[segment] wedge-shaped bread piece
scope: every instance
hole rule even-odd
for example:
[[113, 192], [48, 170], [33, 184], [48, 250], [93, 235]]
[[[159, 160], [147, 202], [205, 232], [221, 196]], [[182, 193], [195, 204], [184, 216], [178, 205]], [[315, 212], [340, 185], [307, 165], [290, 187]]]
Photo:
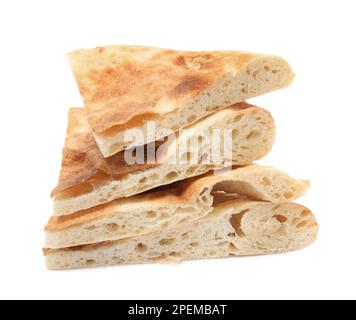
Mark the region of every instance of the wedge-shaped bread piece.
[[[272, 147], [275, 136], [275, 126], [271, 114], [265, 110], [245, 103], [241, 103], [217, 112], [192, 125], [174, 140], [169, 139], [158, 147], [157, 159], [149, 163], [137, 164], [131, 164], [126, 161], [127, 150], [107, 159], [103, 158], [92, 136], [90, 128], [86, 120], [85, 112], [82, 108], [71, 109], [69, 113], [69, 126], [63, 156], [61, 173], [58, 185], [52, 193], [54, 200], [54, 215], [67, 215], [99, 205], [119, 198], [128, 197], [164, 185], [205, 173], [212, 169], [216, 169], [226, 166], [230, 159], [233, 165], [246, 165], [266, 155]], [[213, 133], [218, 131], [228, 134], [220, 139], [225, 141], [232, 140], [232, 144], [226, 149], [222, 147], [225, 142], [220, 142], [220, 148], [216, 148], [211, 142]], [[189, 150], [189, 154], [180, 152], [193, 141], [198, 141], [197, 145]], [[219, 153], [221, 162], [209, 156], [214, 153]], [[184, 162], [180, 161], [183, 156], [191, 161]], [[226, 160], [225, 150], [230, 151]]]
[[[69, 54], [70, 63], [86, 107], [89, 122], [99, 147], [105, 158], [135, 145], [136, 141], [125, 141], [125, 130], [131, 128], [138, 128], [145, 132], [146, 120], [154, 120], [161, 133], [155, 140], [164, 137], [164, 129], [177, 130], [193, 123], [211, 113], [231, 105], [268, 92], [288, 86], [294, 77], [290, 67], [284, 59], [275, 56], [233, 51], [207, 52], [198, 52], [178, 51], [138, 46], [110, 46], [91, 49], [82, 49]], [[146, 136], [146, 144], [154, 141], [152, 137]]]
[[304, 248], [314, 242], [318, 231], [318, 227], [316, 219], [308, 209], [295, 203], [284, 203], [276, 205], [272, 203], [246, 200], [234, 200], [219, 204], [209, 215], [195, 221], [178, 223], [178, 225], [145, 235], [121, 240], [63, 249], [44, 249], [48, 269], [65, 269], [112, 265], [119, 264], [129, 264], [167, 262], [178, 262], [184, 260], [227, 257], [231, 255], [242, 256], [280, 253]]
[[163, 228], [171, 227], [182, 221], [193, 221], [208, 215], [213, 209], [213, 204], [231, 197], [255, 199], [279, 203], [295, 200], [305, 193], [308, 187], [308, 182], [294, 179], [283, 172], [274, 168], [255, 165], [244, 167], [236, 168], [231, 171], [216, 173], [178, 182], [171, 185], [128, 198], [115, 200], [109, 203], [67, 216], [52, 217], [46, 227], [46, 236], [45, 247], [54, 249], [81, 245], [99, 242], [123, 239], [153, 232]]

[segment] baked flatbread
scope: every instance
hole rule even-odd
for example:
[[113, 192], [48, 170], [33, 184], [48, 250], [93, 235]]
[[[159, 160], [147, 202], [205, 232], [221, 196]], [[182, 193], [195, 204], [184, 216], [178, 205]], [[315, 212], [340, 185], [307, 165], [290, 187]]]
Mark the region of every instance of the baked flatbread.
[[110, 241], [89, 245], [60, 249], [44, 249], [47, 269], [61, 269], [80, 268], [121, 264], [156, 263], [175, 263], [184, 260], [215, 258], [227, 257], [231, 255], [240, 256], [270, 254], [286, 252], [301, 249], [313, 243], [317, 237], [318, 227], [316, 219], [308, 209], [295, 203], [284, 203], [276, 205], [272, 203], [246, 200], [234, 200], [218, 204], [211, 213], [200, 219], [193, 221], [184, 221], [170, 228], [160, 229], [159, 231], [144, 235], [115, 241]]
[[[223, 161], [224, 155], [222, 150], [212, 150], [212, 144], [204, 143], [210, 139], [212, 130], [218, 129], [223, 130], [231, 129], [230, 134], [232, 142], [230, 159], [233, 165], [246, 165], [265, 156], [271, 149], [275, 136], [275, 126], [271, 114], [265, 110], [245, 103], [241, 103], [217, 112], [205, 118], [191, 126], [174, 141], [161, 145], [162, 151], [154, 162], [139, 164], [128, 164], [125, 159], [125, 151], [106, 159], [101, 154], [92, 136], [85, 114], [85, 110], [80, 108], [71, 109], [69, 113], [69, 123], [63, 156], [61, 172], [58, 185], [52, 193], [54, 200], [54, 215], [67, 215], [121, 198], [130, 196], [147, 191], [156, 187], [203, 174], [213, 169], [217, 169], [226, 166], [226, 162], [206, 161], [205, 156], [210, 154], [214, 151], [220, 154]], [[197, 147], [191, 149], [188, 157], [198, 161], [188, 161], [186, 165], [178, 161], [174, 164], [168, 161], [175, 153], [179, 155], [183, 145], [187, 145], [187, 141], [193, 137], [202, 141]]]
[[46, 227], [46, 238], [45, 247], [54, 249], [107, 241], [112, 241], [147, 234], [163, 228], [171, 227], [182, 221], [193, 221], [208, 215], [217, 203], [233, 198], [242, 198], [255, 199], [272, 202], [277, 204], [295, 200], [305, 193], [309, 185], [307, 181], [293, 179], [282, 171], [270, 167], [251, 165], [217, 173], [211, 173], [179, 182], [128, 198], [115, 200], [109, 203], [66, 216], [52, 217]]
[[69, 54], [70, 63], [86, 108], [89, 123], [97, 143], [104, 157], [109, 157], [139, 142], [125, 140], [126, 129], [137, 128], [145, 132], [147, 120], [155, 121], [157, 129], [162, 132], [156, 137], [145, 136], [146, 144], [164, 137], [166, 128], [175, 131], [192, 124], [210, 114], [239, 102], [289, 85], [294, 76], [288, 63], [280, 57], [233, 51], [205, 52], [178, 51], [138, 46], [109, 46], [86, 50], [82, 49]]

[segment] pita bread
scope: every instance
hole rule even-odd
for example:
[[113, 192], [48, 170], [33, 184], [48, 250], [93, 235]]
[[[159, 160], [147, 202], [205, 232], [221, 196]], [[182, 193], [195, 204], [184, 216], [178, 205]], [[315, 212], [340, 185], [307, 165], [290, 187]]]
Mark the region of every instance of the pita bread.
[[233, 200], [218, 205], [210, 214], [196, 221], [182, 222], [171, 228], [162, 229], [146, 235], [114, 241], [103, 242], [97, 244], [61, 249], [44, 249], [47, 269], [60, 269], [81, 268], [122, 264], [155, 263], [174, 263], [185, 260], [227, 257], [231, 255], [240, 256], [271, 254], [286, 252], [301, 249], [313, 243], [317, 237], [318, 227], [316, 219], [308, 209], [300, 205], [292, 203], [284, 203], [277, 205], [272, 203], [246, 200]]
[[66, 216], [52, 217], [46, 227], [46, 238], [45, 247], [53, 249], [121, 239], [137, 236], [153, 232], [163, 228], [171, 227], [182, 221], [194, 221], [210, 213], [213, 209], [213, 204], [233, 197], [255, 199], [277, 203], [281, 203], [295, 200], [304, 194], [308, 187], [308, 182], [294, 179], [283, 172], [271, 167], [252, 165], [246, 167], [236, 168], [230, 171], [212, 174], [177, 182], [171, 185], [128, 198], [115, 200], [107, 204], [96, 207]]
[[[226, 166], [226, 162], [206, 162], [203, 156], [211, 154], [212, 146], [203, 141], [210, 141], [212, 129], [231, 129], [232, 141], [232, 164], [237, 165], [246, 165], [265, 156], [271, 150], [275, 136], [275, 126], [272, 116], [266, 110], [243, 103], [216, 112], [191, 126], [175, 141], [164, 145], [162, 155], [157, 161], [150, 164], [128, 164], [125, 160], [125, 151], [107, 159], [103, 158], [92, 136], [90, 128], [86, 120], [85, 111], [79, 108], [71, 109], [69, 113], [69, 124], [65, 146], [63, 153], [62, 167], [58, 185], [52, 193], [54, 200], [54, 215], [67, 215], [121, 198], [130, 196], [147, 191], [156, 187], [203, 174], [211, 170]], [[199, 146], [190, 152], [191, 158], [199, 161], [186, 164], [179, 163], [173, 164], [165, 163], [172, 155], [194, 137], [203, 142]], [[220, 158], [225, 160], [222, 153]]]
[[285, 60], [275, 56], [233, 51], [205, 52], [178, 51], [138, 46], [108, 46], [88, 50], [82, 49], [69, 53], [69, 60], [86, 108], [89, 122], [98, 145], [104, 157], [108, 157], [128, 148], [129, 145], [135, 146], [136, 141], [125, 141], [126, 129], [137, 128], [146, 133], [145, 126], [148, 120], [155, 121], [157, 128], [162, 134], [155, 139], [146, 135], [146, 144], [164, 137], [164, 130], [169, 129], [176, 131], [201, 119], [207, 115], [234, 104], [265, 93], [288, 86], [294, 77], [292, 70]]

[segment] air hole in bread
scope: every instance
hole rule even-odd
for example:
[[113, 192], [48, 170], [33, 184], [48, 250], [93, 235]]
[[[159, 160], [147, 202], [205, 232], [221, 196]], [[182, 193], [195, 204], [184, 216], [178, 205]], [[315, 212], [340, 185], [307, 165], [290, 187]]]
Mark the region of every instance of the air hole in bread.
[[203, 203], [208, 203], [209, 201], [208, 197], [207, 196], [203, 196], [202, 195], [201, 200]]
[[238, 254], [239, 251], [237, 247], [232, 243], [230, 243], [229, 246], [229, 253], [232, 254]]
[[296, 225], [296, 228], [302, 228], [306, 226], [307, 225], [307, 221], [302, 221]]
[[159, 253], [156, 251], [151, 251], [147, 253], [147, 256], [150, 258], [155, 258], [160, 257], [160, 253]]
[[265, 65], [264, 68], [265, 71], [270, 72], [271, 70], [271, 68], [267, 65]]
[[191, 175], [195, 173], [196, 169], [195, 167], [190, 167], [192, 168], [189, 168], [186, 172], [187, 175]]
[[146, 215], [149, 219], [153, 219], [157, 217], [157, 213], [153, 211], [150, 211], [146, 213]]
[[188, 219], [186, 218], [182, 218], [178, 220], [178, 223], [184, 223], [188, 222]]
[[173, 172], [171, 172], [166, 175], [166, 178], [169, 182], [169, 180], [173, 180], [173, 179], [177, 178], [178, 175], [177, 172], [171, 171]]
[[181, 236], [182, 239], [184, 240], [189, 238], [189, 234], [187, 231], [185, 234], [184, 232]]
[[259, 76], [260, 70], [259, 69], [253, 72], [253, 76], [254, 80], [256, 80], [257, 81]]
[[180, 214], [183, 213], [189, 213], [193, 215], [196, 213], [196, 209], [193, 207], [188, 207], [183, 209], [181, 208], [176, 210], [176, 212]]
[[281, 223], [284, 223], [288, 221], [288, 218], [282, 215], [274, 215], [273, 217]]
[[187, 119], [188, 124], [189, 123], [193, 122], [197, 119], [197, 115], [193, 115], [191, 116]]
[[195, 248], [199, 246], [199, 243], [197, 242], [193, 242], [189, 244], [191, 245], [190, 246], [194, 248]]
[[252, 131], [248, 134], [246, 138], [249, 140], [251, 139], [255, 139], [261, 136], [261, 132], [257, 130], [254, 130]]
[[162, 245], [170, 245], [174, 243], [175, 241], [175, 239], [173, 238], [169, 238], [171, 239], [163, 239], [159, 241], [159, 244]]
[[110, 231], [113, 232], [117, 231], [119, 228], [118, 224], [114, 223], [107, 223], [109, 224], [105, 224], [105, 228]]
[[274, 69], [270, 72], [272, 72], [272, 74], [277, 74], [281, 71], [280, 70]]
[[136, 247], [136, 249], [135, 247], [136, 252], [143, 253], [147, 251], [147, 246], [142, 243], [139, 243]]
[[216, 245], [219, 247], [224, 247], [229, 243], [226, 241], [224, 241], [219, 243]]
[[239, 115], [234, 118], [234, 122], [237, 123], [243, 118], [243, 115]]
[[223, 238], [220, 237], [218, 232], [216, 232], [215, 235], [215, 240], [220, 240]]
[[311, 215], [311, 212], [307, 210], [305, 210], [301, 212], [300, 216], [302, 217], [306, 217]]
[[268, 177], [264, 177], [262, 180], [263, 185], [265, 186], [269, 186], [273, 183], [271, 181]]
[[247, 94], [248, 92], [248, 85], [244, 83], [241, 84], [241, 90], [240, 88], [241, 93]]
[[87, 265], [85, 266], [91, 266], [95, 264], [97, 262], [95, 260], [91, 259], [87, 260], [86, 260], [85, 264]]
[[182, 255], [178, 252], [171, 252], [169, 255], [169, 256], [174, 257], [179, 257]]
[[160, 178], [158, 174], [155, 173], [155, 174], [150, 175], [149, 180], [152, 181], [156, 181]]
[[124, 260], [116, 256], [115, 256], [111, 258], [113, 259], [111, 260], [113, 260], [115, 264], [120, 264], [124, 262]]
[[150, 259], [156, 262], [164, 262], [162, 263], [166, 262], [166, 257], [168, 256], [164, 253], [161, 254]]
[[293, 193], [291, 192], [286, 192], [282, 195], [284, 195], [284, 197], [288, 200], [292, 198], [293, 197]]
[[234, 228], [236, 235], [237, 235], [242, 238], [243, 237], [245, 237], [245, 235], [242, 230], [241, 226], [241, 222], [244, 215], [250, 211], [251, 210], [247, 209], [240, 212], [241, 213], [234, 214], [231, 216], [230, 221], [231, 226]]
[[144, 177], [140, 179], [139, 182], [141, 184], [145, 184], [147, 182], [148, 178], [146, 177]]
[[87, 231], [93, 231], [97, 229], [98, 228], [94, 225], [92, 225], [85, 228]]

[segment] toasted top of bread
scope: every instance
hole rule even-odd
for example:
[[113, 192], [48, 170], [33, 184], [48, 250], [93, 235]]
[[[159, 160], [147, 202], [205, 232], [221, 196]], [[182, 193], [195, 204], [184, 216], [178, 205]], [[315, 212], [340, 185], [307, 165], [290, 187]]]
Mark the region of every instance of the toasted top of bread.
[[158, 121], [158, 126], [168, 128], [175, 131], [200, 119], [210, 113], [233, 104], [267, 92], [285, 87], [290, 84], [294, 76], [288, 63], [281, 57], [234, 51], [195, 52], [170, 50], [139, 46], [109, 46], [92, 49], [82, 49], [69, 53], [69, 60], [87, 110], [88, 120], [104, 156], [107, 157], [128, 148], [117, 134], [129, 128], [141, 127], [148, 120]]
[[81, 108], [70, 108], [68, 115], [68, 124], [67, 133], [65, 141], [65, 146], [62, 153], [62, 160], [60, 177], [57, 187], [53, 190], [52, 195], [53, 196], [67, 189], [80, 186], [92, 180], [100, 181], [103, 176], [119, 176], [134, 171], [148, 169], [156, 164], [127, 164], [124, 157], [124, 152], [119, 153], [109, 158], [105, 159], [102, 155], [92, 135], [91, 129], [87, 121], [85, 109]]

